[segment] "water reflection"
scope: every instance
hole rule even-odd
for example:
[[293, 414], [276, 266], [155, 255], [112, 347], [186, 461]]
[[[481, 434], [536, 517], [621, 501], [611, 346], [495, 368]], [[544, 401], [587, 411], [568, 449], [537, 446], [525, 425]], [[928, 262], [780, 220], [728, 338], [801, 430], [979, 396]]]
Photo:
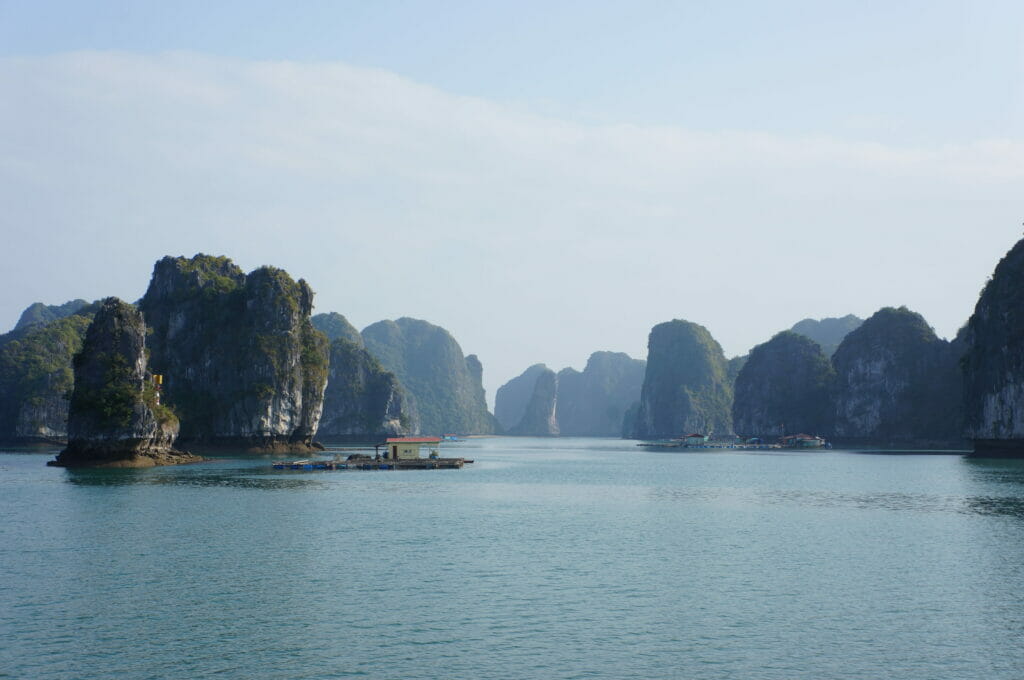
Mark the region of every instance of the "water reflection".
[[1024, 488], [1024, 459], [998, 458], [986, 458], [966, 457], [962, 460], [966, 468], [976, 480], [985, 483], [992, 483], [1009, 484]]

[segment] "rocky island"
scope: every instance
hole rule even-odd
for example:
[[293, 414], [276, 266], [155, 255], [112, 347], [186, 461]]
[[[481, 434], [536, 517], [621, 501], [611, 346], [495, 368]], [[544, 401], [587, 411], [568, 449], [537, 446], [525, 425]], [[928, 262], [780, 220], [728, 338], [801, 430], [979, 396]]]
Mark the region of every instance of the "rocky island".
[[956, 446], [962, 439], [962, 410], [958, 345], [938, 338], [922, 316], [903, 307], [881, 309], [845, 337], [832, 358], [836, 374], [834, 438], [838, 441], [895, 446], [936, 447]]
[[[37, 303], [27, 309], [14, 330], [0, 337], [0, 441], [19, 443], [64, 443], [67, 439], [68, 400], [74, 383], [73, 356], [81, 350], [86, 331], [93, 318], [96, 305], [80, 306], [75, 301], [59, 306], [48, 306]], [[71, 309], [75, 309], [64, 316], [56, 315]]]
[[528, 436], [558, 436], [560, 432], [557, 417], [558, 391], [558, 379], [554, 371], [545, 368], [535, 375], [529, 397], [522, 409], [522, 414], [516, 424], [506, 430], [508, 434]]
[[674, 437], [689, 433], [731, 434], [733, 430], [731, 409], [733, 398], [732, 385], [728, 376], [728, 365], [721, 347], [705, 327], [685, 320], [674, 320], [654, 326], [649, 335], [647, 364], [639, 405], [632, 428], [634, 437], [640, 439]]
[[1024, 457], [1024, 239], [1015, 245], [998, 264], [982, 292], [973, 313], [961, 335], [965, 348], [963, 360], [964, 377], [965, 433], [973, 442], [976, 455]]
[[221, 448], [261, 452], [316, 450], [313, 440], [321, 418], [328, 371], [328, 339], [310, 321], [314, 293], [304, 280], [295, 281], [283, 270], [264, 265], [247, 275], [228, 258], [199, 254], [192, 258], [166, 257], [156, 263], [149, 287], [139, 305], [150, 329], [151, 370], [164, 375], [166, 403], [175, 409], [181, 420], [181, 441], [191, 448]]
[[338, 337], [330, 344], [330, 362], [322, 416], [317, 434], [318, 438], [330, 438], [354, 440], [381, 440], [386, 437], [406, 435], [418, 431], [419, 425], [413, 404], [393, 373], [385, 370], [368, 351], [345, 337]]
[[420, 430], [427, 433], [493, 434], [497, 429], [497, 422], [487, 409], [482, 379], [482, 366], [475, 355], [464, 356], [460, 346], [447, 330], [425, 321], [410, 318], [377, 322], [367, 327], [361, 333], [366, 348], [386, 370], [395, 374], [412, 401], [419, 418]]
[[646, 362], [634, 359], [623, 353], [599, 351], [591, 354], [582, 372], [572, 368], [564, 368], [556, 374], [543, 364], [535, 364], [500, 388], [496, 394], [495, 416], [507, 433], [537, 436], [578, 436], [617, 437], [622, 434], [623, 420], [631, 405], [639, 400]]
[[746, 436], [770, 437], [774, 438], [793, 433], [831, 433], [833, 417], [832, 396], [835, 374], [830, 361], [817, 342], [791, 331], [784, 331], [751, 350], [748, 359], [739, 372], [734, 385], [733, 422], [736, 431]]
[[87, 331], [83, 345], [74, 362], [74, 389], [70, 402], [68, 422], [68, 445], [51, 464], [64, 467], [147, 467], [200, 460], [197, 456], [175, 450], [173, 446], [179, 431], [179, 421], [171, 409], [159, 403], [159, 396], [148, 369], [145, 342], [147, 329], [141, 314], [135, 307], [115, 298], [106, 298], [102, 303]]

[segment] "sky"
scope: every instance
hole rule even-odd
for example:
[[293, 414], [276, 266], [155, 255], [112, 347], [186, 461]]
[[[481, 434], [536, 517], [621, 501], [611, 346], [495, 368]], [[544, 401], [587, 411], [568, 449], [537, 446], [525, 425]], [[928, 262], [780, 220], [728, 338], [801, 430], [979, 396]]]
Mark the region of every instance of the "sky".
[[311, 282], [318, 312], [339, 311], [360, 328], [381, 319], [409, 316], [440, 324], [483, 363], [487, 395], [534, 363], [582, 369], [591, 351], [615, 350], [643, 358], [651, 326], [677, 317], [704, 324], [732, 357], [806, 317], [869, 315], [883, 306], [905, 305], [922, 314], [941, 336], [951, 337], [969, 316], [989, 273], [1024, 231], [1024, 4], [1013, 2], [515, 2], [0, 2], [0, 231], [7, 254], [0, 272], [0, 330], [10, 329], [28, 304], [115, 295], [131, 301], [143, 295], [155, 261], [165, 255], [224, 254], [246, 270], [270, 263]]

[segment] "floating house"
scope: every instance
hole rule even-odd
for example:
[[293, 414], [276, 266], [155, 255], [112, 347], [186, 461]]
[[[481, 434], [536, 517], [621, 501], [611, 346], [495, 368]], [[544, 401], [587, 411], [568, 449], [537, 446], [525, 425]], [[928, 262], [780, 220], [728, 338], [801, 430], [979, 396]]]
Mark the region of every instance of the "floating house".
[[421, 449], [428, 446], [431, 457], [438, 457], [441, 437], [396, 437], [386, 439], [385, 446], [384, 458], [394, 460], [404, 460], [421, 458]]
[[685, 446], [703, 446], [708, 442], [709, 435], [693, 433], [688, 435], [683, 438], [683, 442]]
[[780, 439], [780, 443], [783, 447], [792, 448], [821, 448], [826, 445], [826, 441], [820, 437], [801, 433], [799, 434], [785, 436]]

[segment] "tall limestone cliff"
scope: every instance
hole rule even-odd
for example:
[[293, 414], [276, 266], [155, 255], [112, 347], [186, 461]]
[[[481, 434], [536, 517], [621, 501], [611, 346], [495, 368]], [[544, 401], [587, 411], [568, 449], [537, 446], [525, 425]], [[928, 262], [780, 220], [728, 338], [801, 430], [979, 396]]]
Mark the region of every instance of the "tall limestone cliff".
[[497, 423], [487, 409], [482, 382], [482, 368], [475, 356], [465, 357], [455, 339], [444, 329], [422, 320], [403, 318], [396, 321], [388, 320], [372, 324], [361, 332], [367, 349], [388, 370], [396, 374], [401, 384], [413, 397], [420, 420], [420, 431], [426, 434], [437, 435], [445, 433], [488, 434], [495, 432]]
[[181, 440], [192, 445], [227, 447], [264, 451], [309, 449], [321, 417], [328, 366], [328, 339], [310, 324], [313, 292], [304, 280], [294, 281], [285, 271], [264, 266], [246, 275], [227, 258], [199, 254], [192, 258], [166, 257], [156, 263], [150, 284], [140, 306], [153, 332], [149, 340], [153, 372], [164, 374], [166, 402], [175, 409], [181, 420]]
[[483, 409], [484, 429], [490, 434], [496, 434], [500, 433], [502, 429], [494, 416], [487, 409], [486, 391], [483, 385], [483, 368], [482, 363], [476, 354], [470, 354], [465, 357], [466, 368], [471, 378], [473, 394], [472, 399], [474, 404], [483, 404]]
[[396, 376], [383, 368], [367, 350], [343, 337], [337, 337], [330, 345], [330, 363], [322, 417], [317, 435], [320, 439], [335, 438], [359, 440], [373, 440], [385, 437], [411, 434], [418, 431], [418, 424], [413, 403], [401, 387]]
[[544, 368], [536, 377], [530, 397], [523, 409], [523, 413], [518, 422], [507, 430], [508, 434], [524, 436], [559, 436], [559, 427], [557, 416], [558, 392], [558, 380], [556, 375], [552, 370]]
[[73, 357], [80, 349], [96, 306], [90, 305], [73, 314], [52, 321], [28, 323], [13, 331], [0, 337], [0, 440], [25, 443], [63, 441], [67, 439], [68, 401], [73, 385]]
[[503, 430], [508, 431], [516, 427], [523, 418], [528, 404], [533, 396], [538, 377], [544, 372], [550, 370], [543, 364], [536, 364], [526, 369], [522, 374], [514, 378], [498, 388], [495, 397], [495, 410], [494, 415]]
[[1021, 240], [1003, 257], [983, 290], [968, 324], [961, 333], [965, 347], [963, 362], [965, 422], [966, 436], [974, 442], [975, 453], [980, 455], [1024, 457], [1024, 240]]
[[112, 467], [143, 467], [196, 460], [194, 456], [174, 451], [173, 444], [178, 432], [178, 420], [170, 409], [159, 404], [158, 395], [148, 372], [145, 347], [146, 327], [141, 314], [136, 308], [115, 298], [106, 298], [102, 303], [87, 331], [82, 348], [74, 363], [74, 387], [69, 410], [69, 445], [52, 464], [67, 467], [93, 466]]
[[832, 411], [831, 396], [835, 375], [830, 361], [818, 343], [804, 336], [785, 330], [751, 351], [734, 384], [733, 423], [735, 431], [746, 436], [777, 437], [786, 434], [806, 433], [824, 435], [831, 432]]
[[311, 322], [314, 327], [323, 333], [332, 342], [339, 338], [343, 338], [360, 347], [364, 346], [363, 340], [358, 330], [341, 314], [335, 312], [315, 314], [311, 318]]
[[701, 433], [729, 434], [733, 430], [731, 419], [732, 387], [729, 381], [727, 363], [720, 345], [703, 326], [683, 320], [674, 320], [654, 326], [649, 336], [647, 365], [633, 435], [639, 439], [671, 437], [694, 432]]
[[558, 372], [558, 424], [562, 436], [594, 436], [617, 437], [622, 434], [623, 419], [630, 406], [640, 399], [646, 366], [646, 361], [634, 359], [624, 353], [601, 351], [591, 354], [582, 373], [569, 367]]
[[922, 446], [948, 445], [960, 441], [963, 417], [960, 395], [959, 351], [956, 345], [938, 338], [921, 315], [901, 307], [881, 309], [845, 338], [833, 357], [836, 376], [834, 437], [838, 440]]
[[803, 320], [795, 324], [790, 330], [795, 333], [805, 336], [818, 343], [827, 357], [831, 357], [842, 341], [848, 334], [860, 326], [864, 321], [858, 317], [850, 314], [839, 318], [831, 317], [818, 320], [809, 318]]

